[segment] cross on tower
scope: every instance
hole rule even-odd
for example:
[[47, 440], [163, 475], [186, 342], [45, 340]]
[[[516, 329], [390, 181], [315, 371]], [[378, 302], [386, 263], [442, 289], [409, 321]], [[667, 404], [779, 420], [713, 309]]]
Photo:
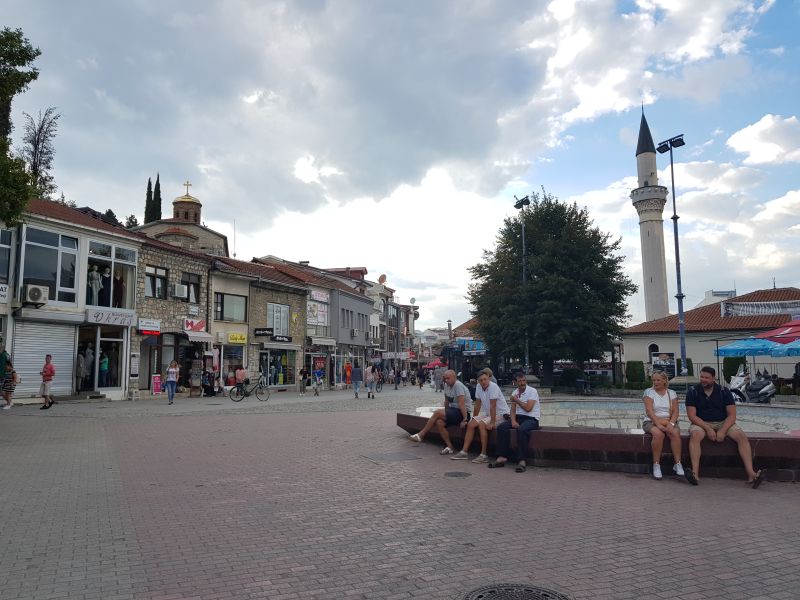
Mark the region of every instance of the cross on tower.
[[189, 187], [193, 186], [192, 185], [188, 179], [187, 181], [185, 181], [183, 185], [186, 187], [186, 194], [188, 197], [189, 193]]

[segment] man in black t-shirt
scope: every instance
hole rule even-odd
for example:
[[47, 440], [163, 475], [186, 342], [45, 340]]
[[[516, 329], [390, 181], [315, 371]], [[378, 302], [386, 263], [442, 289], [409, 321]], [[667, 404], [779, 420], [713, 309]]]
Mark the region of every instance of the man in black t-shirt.
[[730, 390], [715, 383], [715, 369], [707, 366], [701, 369], [700, 384], [689, 389], [685, 401], [687, 414], [691, 423], [689, 448], [692, 468], [684, 470], [686, 478], [692, 485], [699, 485], [699, 469], [701, 453], [701, 443], [706, 437], [709, 441], [722, 443], [729, 436], [736, 444], [747, 474], [747, 481], [755, 490], [763, 480], [763, 470], [753, 471], [752, 453], [748, 438], [744, 432], [736, 423], [736, 406]]

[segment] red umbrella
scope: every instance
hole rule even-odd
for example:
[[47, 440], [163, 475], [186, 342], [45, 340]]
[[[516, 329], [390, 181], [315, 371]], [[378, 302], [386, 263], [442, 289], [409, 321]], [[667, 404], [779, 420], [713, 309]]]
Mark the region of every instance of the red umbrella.
[[780, 343], [788, 343], [800, 338], [800, 319], [796, 319], [783, 324], [777, 328], [756, 335], [755, 337], [769, 340]]

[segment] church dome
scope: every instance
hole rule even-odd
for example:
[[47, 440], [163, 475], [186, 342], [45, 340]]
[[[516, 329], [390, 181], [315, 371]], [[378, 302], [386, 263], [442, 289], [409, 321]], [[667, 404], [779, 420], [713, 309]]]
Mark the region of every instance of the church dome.
[[199, 200], [187, 193], [183, 195], [175, 198], [173, 202], [174, 203], [189, 202], [187, 203], [201, 204]]

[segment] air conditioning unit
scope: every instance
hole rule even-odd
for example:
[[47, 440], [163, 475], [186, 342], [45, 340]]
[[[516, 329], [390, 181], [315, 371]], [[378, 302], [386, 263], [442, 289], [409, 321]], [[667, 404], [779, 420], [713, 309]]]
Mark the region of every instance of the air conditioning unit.
[[358, 329], [352, 329], [351, 332], [351, 337], [354, 338], [358, 337], [359, 333], [360, 333]]
[[28, 284], [23, 287], [23, 303], [41, 305], [48, 303], [49, 291], [49, 287], [46, 286]]
[[173, 298], [179, 298], [183, 299], [187, 298], [188, 294], [188, 286], [184, 284], [173, 284], [172, 295]]

